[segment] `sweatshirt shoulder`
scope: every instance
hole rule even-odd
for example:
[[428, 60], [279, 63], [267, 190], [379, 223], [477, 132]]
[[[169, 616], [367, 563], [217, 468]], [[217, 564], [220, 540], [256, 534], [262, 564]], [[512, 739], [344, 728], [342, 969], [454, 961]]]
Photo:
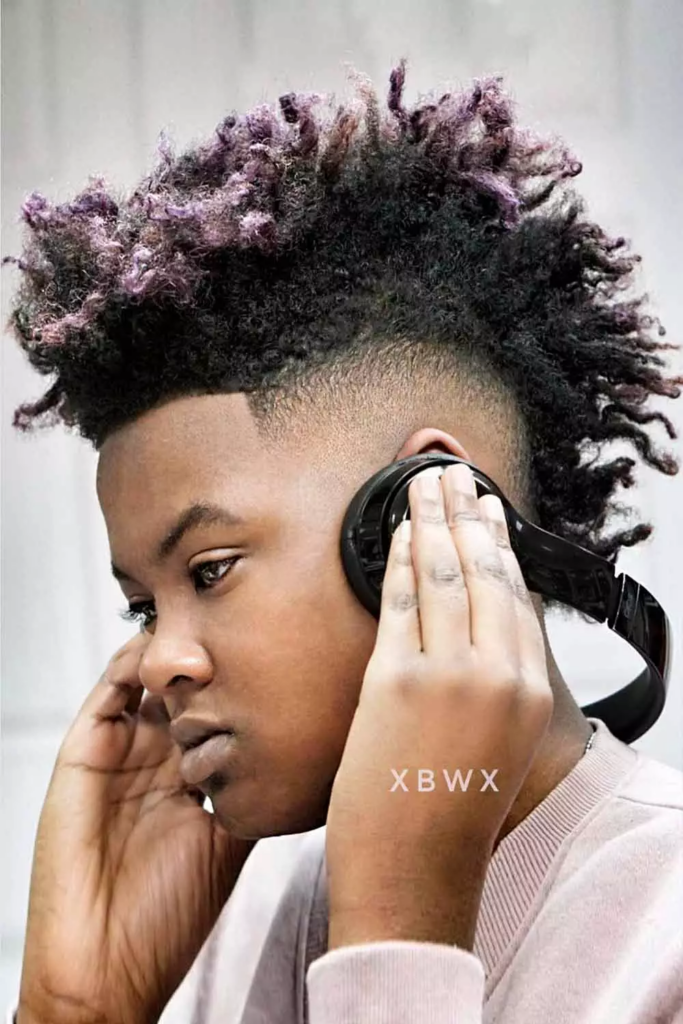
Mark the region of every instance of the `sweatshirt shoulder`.
[[640, 864], [652, 864], [654, 856], [657, 866], [656, 874], [659, 879], [680, 871], [683, 852], [683, 773], [613, 739], [611, 743], [620, 761], [627, 764], [627, 769], [616, 785], [608, 791], [567, 840], [560, 876], [590, 867], [602, 871], [605, 865], [610, 864], [610, 872], [633, 871]]
[[654, 810], [658, 809], [679, 812], [671, 817], [678, 821], [683, 811], [683, 772], [656, 760], [638, 751], [638, 757], [636, 763], [615, 793], [616, 798], [650, 807]]

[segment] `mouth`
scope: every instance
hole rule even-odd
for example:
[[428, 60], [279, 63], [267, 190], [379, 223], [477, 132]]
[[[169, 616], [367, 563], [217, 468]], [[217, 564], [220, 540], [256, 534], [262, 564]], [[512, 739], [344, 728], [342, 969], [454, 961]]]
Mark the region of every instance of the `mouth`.
[[179, 766], [180, 774], [187, 785], [198, 786], [224, 767], [227, 761], [234, 750], [235, 734], [229, 730], [224, 732], [216, 732], [205, 738], [197, 741], [194, 745], [186, 749]]

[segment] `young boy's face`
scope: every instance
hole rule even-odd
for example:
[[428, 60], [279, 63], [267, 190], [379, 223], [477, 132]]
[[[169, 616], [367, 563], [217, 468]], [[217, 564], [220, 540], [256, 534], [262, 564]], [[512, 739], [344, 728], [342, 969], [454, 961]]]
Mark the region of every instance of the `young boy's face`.
[[[257, 433], [244, 393], [182, 398], [155, 409], [110, 436], [101, 447], [98, 469], [98, 494], [108, 530], [112, 563], [127, 576], [120, 583], [129, 604], [153, 602], [146, 649], [140, 664], [140, 678], [146, 689], [162, 696], [171, 718], [197, 718], [235, 731], [230, 756], [220, 771], [224, 782], [208, 790], [218, 817], [234, 834], [251, 838], [307, 830], [324, 824], [329, 797], [376, 636], [377, 623], [355, 597], [345, 577], [339, 553], [340, 528], [348, 504], [357, 488], [381, 466], [372, 452], [357, 452], [345, 470], [324, 454], [330, 440], [322, 434], [271, 449]], [[185, 510], [193, 503], [218, 505], [242, 519], [241, 525], [209, 521], [187, 530], [163, 561], [155, 561], [156, 549]], [[240, 558], [232, 567], [219, 559]]]

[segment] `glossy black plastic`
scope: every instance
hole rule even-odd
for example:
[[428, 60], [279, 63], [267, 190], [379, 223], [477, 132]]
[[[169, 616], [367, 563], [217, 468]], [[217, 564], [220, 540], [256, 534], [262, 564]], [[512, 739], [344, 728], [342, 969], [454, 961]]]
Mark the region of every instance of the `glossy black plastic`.
[[[529, 522], [517, 512], [493, 481], [477, 467], [467, 462], [473, 472], [479, 497], [490, 492], [498, 496], [504, 507], [511, 543], [529, 590], [565, 603], [606, 624], [642, 656], [647, 666], [632, 682], [609, 696], [583, 707], [583, 714], [603, 720], [613, 734], [628, 744], [643, 735], [659, 717], [665, 702], [671, 663], [671, 628], [664, 609], [646, 589], [624, 573], [617, 576], [610, 562]], [[441, 467], [466, 460], [447, 454], [428, 453], [397, 461], [379, 471], [362, 486], [349, 504], [342, 527], [341, 556], [347, 577], [358, 598], [375, 617], [379, 617], [382, 585], [392, 534], [402, 519], [410, 517], [408, 486], [414, 476], [430, 466]]]

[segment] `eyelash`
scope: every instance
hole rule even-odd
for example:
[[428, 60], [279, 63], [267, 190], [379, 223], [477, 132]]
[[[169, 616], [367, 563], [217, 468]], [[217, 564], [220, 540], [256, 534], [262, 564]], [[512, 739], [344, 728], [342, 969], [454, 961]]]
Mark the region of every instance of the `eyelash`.
[[[120, 617], [126, 621], [138, 623], [143, 627], [150, 625], [155, 613], [150, 610], [154, 607], [152, 601], [134, 603], [127, 608], [119, 610]], [[205, 584], [198, 589], [210, 589], [226, 577], [235, 563], [240, 560], [238, 555], [231, 557], [202, 563], [194, 568], [191, 574], [194, 580], [197, 574], [210, 567], [228, 565], [229, 569], [211, 584]]]

